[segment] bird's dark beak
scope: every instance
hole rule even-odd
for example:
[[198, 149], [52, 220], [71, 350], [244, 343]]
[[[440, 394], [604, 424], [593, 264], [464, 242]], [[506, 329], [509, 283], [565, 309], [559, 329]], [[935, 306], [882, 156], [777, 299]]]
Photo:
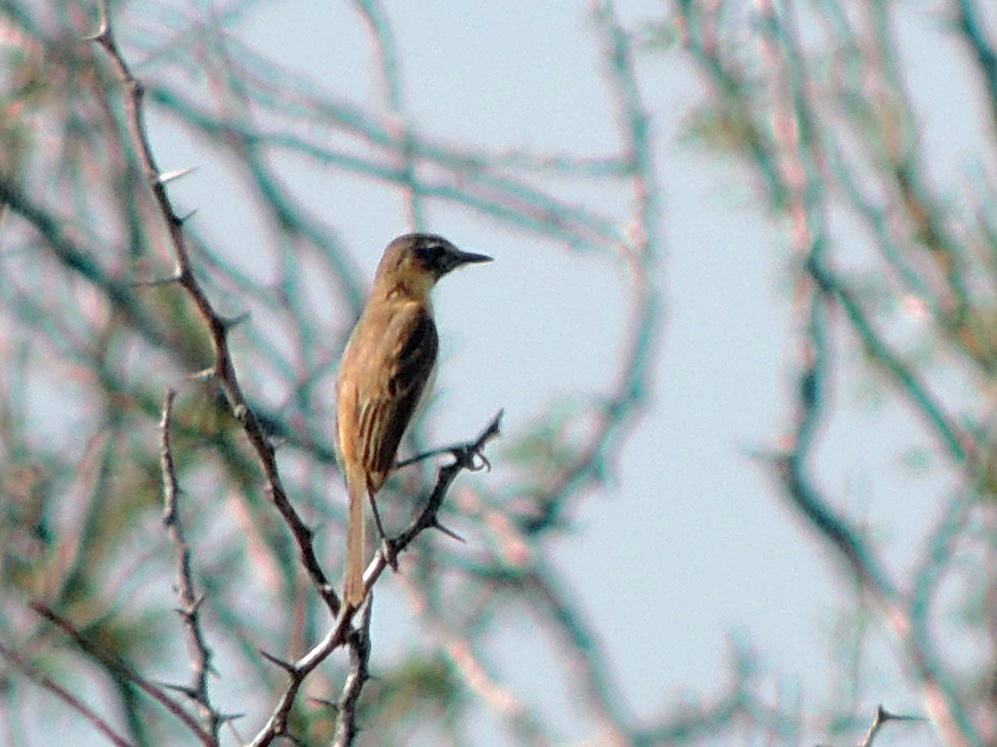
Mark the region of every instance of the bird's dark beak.
[[446, 261], [445, 272], [449, 272], [467, 264], [487, 262], [492, 261], [492, 257], [486, 255], [467, 252], [459, 251], [451, 252], [446, 256]]
[[460, 251], [459, 250], [454, 258], [454, 267], [458, 267], [465, 264], [486, 262], [493, 261], [492, 257], [486, 255]]

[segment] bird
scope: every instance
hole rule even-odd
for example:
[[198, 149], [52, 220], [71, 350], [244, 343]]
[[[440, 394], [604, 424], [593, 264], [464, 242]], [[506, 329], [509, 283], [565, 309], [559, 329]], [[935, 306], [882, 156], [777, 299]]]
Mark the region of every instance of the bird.
[[443, 276], [464, 265], [492, 261], [490, 256], [462, 251], [440, 235], [429, 233], [407, 233], [389, 242], [378, 265], [366, 304], [343, 351], [336, 383], [336, 447], [346, 484], [348, 505], [347, 543], [343, 596], [348, 605], [359, 606], [365, 597], [363, 574], [365, 559], [365, 502], [370, 502], [382, 543], [387, 541], [374, 498], [394, 466], [399, 444], [433, 384], [439, 343], [430, 296], [431, 290]]

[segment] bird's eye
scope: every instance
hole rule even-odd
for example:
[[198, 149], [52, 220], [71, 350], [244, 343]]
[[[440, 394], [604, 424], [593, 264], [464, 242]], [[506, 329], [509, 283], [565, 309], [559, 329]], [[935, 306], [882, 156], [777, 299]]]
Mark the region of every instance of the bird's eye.
[[422, 263], [428, 267], [432, 267], [439, 263], [440, 258], [443, 253], [443, 247], [438, 244], [428, 244], [419, 246], [416, 251], [417, 256]]

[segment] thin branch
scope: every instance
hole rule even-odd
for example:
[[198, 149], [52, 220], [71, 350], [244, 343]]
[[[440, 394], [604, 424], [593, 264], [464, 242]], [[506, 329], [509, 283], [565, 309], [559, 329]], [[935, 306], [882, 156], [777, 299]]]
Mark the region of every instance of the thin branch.
[[416, 175], [416, 138], [410, 121], [405, 110], [397, 48], [387, 14], [378, 0], [356, 0], [355, 4], [363, 19], [373, 42], [381, 76], [382, 95], [392, 117], [388, 126], [394, 138], [401, 144], [397, 156], [397, 168], [404, 193], [408, 214], [408, 223], [410, 230], [423, 230], [425, 223], [425, 213]]
[[113, 35], [107, 0], [100, 0], [101, 24], [95, 40], [106, 52], [125, 88], [126, 119], [139, 162], [168, 230], [177, 266], [178, 281], [194, 303], [209, 332], [214, 352], [211, 374], [226, 395], [233, 414], [239, 421], [258, 458], [267, 481], [267, 493], [294, 536], [302, 562], [309, 574], [316, 589], [334, 616], [338, 613], [340, 602], [334, 588], [328, 581], [314, 552], [312, 531], [303, 521], [289, 500], [279, 473], [274, 447], [262, 423], [245, 399], [233, 363], [227, 337], [233, 323], [217, 313], [195, 276], [181, 219], [172, 206], [153, 155], [144, 123], [143, 86], [133, 75], [118, 47]]
[[[289, 680], [267, 722], [250, 743], [250, 747], [264, 747], [271, 744], [275, 738], [288, 734], [288, 717], [306, 677], [336, 649], [347, 644], [356, 632], [351, 630], [352, 621], [359, 609], [351, 605], [342, 605], [332, 626], [322, 640], [296, 662], [279, 662], [279, 666], [288, 673]], [[421, 532], [438, 524], [437, 516], [450, 485], [462, 470], [477, 470], [480, 453], [490, 441], [499, 435], [502, 412], [499, 412], [473, 442], [452, 452], [455, 461], [444, 465], [438, 470], [437, 481], [425, 507], [403, 532], [391, 541], [393, 553], [397, 554], [406, 549]], [[375, 556], [364, 575], [366, 596], [388, 565], [383, 548]], [[366, 677], [361, 676], [347, 685], [345, 691], [351, 699], [358, 698]]]
[[796, 735], [797, 724], [778, 710], [767, 705], [755, 693], [755, 678], [758, 668], [750, 653], [735, 645], [732, 657], [733, 678], [724, 692], [712, 701], [695, 705], [686, 703], [680, 708], [670, 709], [666, 718], [635, 730], [631, 738], [632, 747], [656, 747], [701, 742], [705, 743], [720, 732], [744, 721], [757, 725], [773, 737], [767, 742], [774, 744], [795, 744], [799, 741]]
[[535, 600], [537, 613], [543, 623], [549, 623], [560, 640], [564, 658], [568, 665], [567, 680], [583, 705], [583, 709], [599, 726], [599, 742], [608, 745], [628, 745], [632, 742], [626, 725], [630, 721], [617, 701], [623, 691], [612, 679], [608, 670], [606, 656], [593, 632], [589, 630], [582, 617], [570, 603], [562, 586], [554, 577], [551, 568], [536, 569], [524, 579], [529, 593]]
[[[391, 540], [392, 548], [396, 555], [406, 549], [421, 532], [427, 529], [439, 527], [438, 514], [448, 490], [453, 481], [461, 470], [477, 471], [482, 468], [479, 463], [484, 449], [489, 442], [500, 435], [500, 426], [503, 412], [499, 411], [474, 441], [450, 451], [454, 461], [441, 467], [438, 473], [437, 481], [423, 509], [399, 535]], [[388, 565], [383, 549], [374, 556], [364, 575], [365, 589], [370, 589]]]
[[858, 747], [872, 747], [874, 740], [877, 735], [887, 722], [894, 721], [922, 721], [922, 717], [892, 714], [880, 705], [879, 705], [872, 724]]
[[357, 706], [364, 686], [369, 678], [369, 662], [371, 650], [370, 637], [370, 628], [373, 599], [372, 594], [362, 609], [361, 621], [348, 641], [350, 664], [350, 672], [345, 681], [338, 703], [338, 714], [334, 747], [351, 747], [358, 733], [357, 718]]
[[635, 67], [632, 37], [618, 21], [614, 3], [609, 0], [591, 0], [589, 11], [598, 35], [611, 96], [616, 104], [622, 160], [632, 193], [631, 213], [622, 238], [612, 243], [627, 273], [631, 288], [630, 317], [627, 327], [625, 348], [616, 381], [594, 412], [590, 433], [569, 464], [555, 475], [550, 486], [534, 501], [538, 512], [526, 522], [528, 531], [535, 532], [557, 523], [567, 496], [580, 494], [579, 488], [590, 482], [602, 480], [614, 449], [619, 449], [643, 410], [650, 383], [658, 338], [663, 319], [660, 294], [654, 280], [663, 241], [660, 232], [660, 186], [654, 167], [649, 115], [643, 102]]
[[213, 747], [216, 743], [212, 738], [180, 704], [171, 698], [161, 689], [152, 684], [121, 661], [102, 650], [86, 638], [71, 621], [61, 616], [42, 602], [33, 601], [28, 605], [35, 613], [52, 623], [69, 636], [77, 647], [116, 675], [136, 686], [175, 717], [207, 747]]
[[[603, 252], [619, 243], [619, 232], [611, 219], [580, 205], [559, 199], [522, 181], [493, 172], [485, 155], [478, 153], [467, 155], [427, 140], [413, 141], [414, 155], [435, 167], [431, 173], [443, 172], [448, 178], [408, 176], [396, 167], [377, 160], [330, 148], [324, 143], [315, 143], [291, 133], [261, 133], [249, 131], [238, 123], [226, 120], [170, 90], [160, 87], [150, 91], [156, 102], [183, 117], [186, 123], [215, 138], [236, 138], [244, 143], [301, 154], [321, 164], [404, 188], [416, 177], [414, 190], [424, 196], [445, 200], [525, 230], [562, 242], [577, 249]], [[308, 100], [305, 105], [316, 110], [316, 115], [332, 121], [343, 129], [395, 154], [404, 152], [406, 145], [395, 136], [388, 124], [380, 124], [377, 116], [333, 103]]]
[[[781, 151], [783, 180], [787, 183], [788, 209], [793, 229], [793, 247], [799, 259], [800, 285], [798, 292], [800, 359], [793, 428], [785, 452], [773, 461], [793, 507], [802, 513], [812, 527], [848, 562], [850, 568], [877, 605], [885, 623], [901, 646], [907, 664], [913, 671], [928, 709], [949, 744], [968, 747], [980, 741], [957, 693], [924, 637], [914, 634], [915, 624], [897, 588], [873, 548], [812, 482], [808, 463], [814, 451], [816, 431], [824, 416], [824, 384], [831, 365], [826, 330], [827, 307], [831, 298], [841, 302], [866, 344], [876, 344], [875, 354], [886, 356], [891, 371], [901, 382], [914, 383], [913, 373], [893, 356], [871, 328], [849, 289], [838, 283], [828, 264], [825, 253], [830, 244], [821, 169], [821, 144], [807, 91], [807, 75], [793, 17], [781, 19], [770, 0], [761, 0], [766, 57], [779, 88], [776, 135]], [[946, 438], [958, 463], [967, 457], [958, 438]], [[919, 403], [936, 423], [942, 418], [923, 397]]]
[[133, 747], [131, 743], [117, 732], [110, 724], [83, 702], [36, 667], [0, 641], [0, 654], [9, 662], [26, 676], [40, 686], [53, 694], [82, 716], [110, 742], [118, 747]]
[[991, 42], [987, 37], [985, 28], [981, 23], [978, 10], [974, 0], [954, 0], [957, 25], [966, 44], [975, 57], [987, 91], [993, 134], [997, 137], [997, 55]]
[[163, 522], [176, 552], [177, 574], [176, 588], [180, 605], [177, 611], [181, 615], [192, 665], [192, 684], [184, 690], [197, 704], [206, 729], [213, 736], [214, 744], [218, 744], [220, 726], [223, 720], [222, 716], [211, 704], [208, 688], [208, 676], [211, 668], [211, 652], [207, 646], [201, 625], [199, 611], [201, 601], [195, 592], [191, 562], [191, 551], [186, 539], [178, 506], [179, 489], [172, 450], [171, 431], [173, 404], [177, 393], [170, 388], [166, 394], [160, 426], [162, 435], [161, 452], [161, 468], [163, 476], [164, 510]]

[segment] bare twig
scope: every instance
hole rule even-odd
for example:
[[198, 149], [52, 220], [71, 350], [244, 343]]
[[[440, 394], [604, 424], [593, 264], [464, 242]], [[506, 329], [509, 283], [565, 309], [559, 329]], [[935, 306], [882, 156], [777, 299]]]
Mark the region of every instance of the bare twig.
[[593, 422], [589, 433], [571, 461], [552, 478], [551, 484], [535, 502], [538, 513], [526, 522], [528, 531], [535, 532], [555, 524], [566, 506], [564, 498], [581, 494], [580, 487], [603, 478], [615, 450], [621, 447], [643, 409], [653, 368], [655, 348], [663, 318], [659, 291], [653, 278], [662, 244], [659, 227], [661, 213], [658, 181], [653, 162], [649, 116], [643, 102], [634, 64], [632, 37], [618, 22], [614, 3], [609, 0], [590, 0], [589, 12], [595, 24], [611, 95], [615, 102], [620, 133], [620, 159], [632, 192], [631, 212], [621, 236], [614, 236], [610, 243], [618, 253], [631, 285], [630, 318], [627, 327], [627, 341], [617, 380], [592, 413]]
[[[826, 226], [825, 201], [821, 172], [821, 144], [806, 88], [807, 76], [793, 18], [780, 19], [770, 0], [760, 0], [767, 56], [778, 87], [777, 96], [781, 106], [777, 115], [776, 141], [781, 150], [782, 178], [786, 184], [787, 208], [792, 221], [793, 248], [798, 256], [801, 276], [798, 292], [800, 361], [793, 427], [785, 452], [773, 461], [792, 505], [806, 517], [811, 527], [845, 559], [864, 589], [870, 594], [888, 628], [900, 643], [907, 663], [915, 674], [927, 708], [949, 744], [970, 746], [979, 742], [972, 724], [946, 674], [923, 635], [915, 634], [916, 622], [874, 549], [812, 482], [809, 466], [818, 427], [824, 415], [824, 387], [830, 364], [826, 327], [827, 306], [830, 298], [842, 303], [865, 344], [875, 344], [876, 360], [885, 360], [898, 380], [907, 384], [907, 392], [922, 393], [920, 387], [909, 387], [914, 375], [886, 350], [885, 344], [875, 335], [850, 292], [837, 282], [825, 254], [831, 242]], [[946, 432], [945, 442], [958, 462], [969, 458], [959, 438]], [[918, 397], [919, 412], [926, 412], [936, 424], [943, 417], [922, 397]]]
[[568, 599], [562, 584], [558, 583], [550, 569], [536, 569], [524, 579], [541, 621], [547, 621], [560, 641], [560, 649], [567, 668], [566, 678], [584, 706], [584, 710], [597, 724], [600, 744], [622, 747], [631, 744], [631, 737], [626, 730], [630, 720], [617, 700], [622, 690], [613, 682], [607, 667], [605, 653], [592, 631], [588, 629], [582, 617]]
[[915, 716], [899, 715], [891, 713], [885, 709], [882, 705], [879, 705], [872, 724], [858, 747], [872, 747], [875, 738], [879, 732], [888, 721], [922, 721], [922, 718]]
[[79, 649], [100, 663], [110, 671], [136, 686], [178, 719], [202, 743], [208, 747], [213, 747], [216, 743], [212, 738], [183, 707], [159, 688], [148, 681], [125, 664], [92, 643], [82, 634], [72, 622], [58, 614], [44, 603], [33, 601], [28, 605], [35, 613], [52, 623], [68, 635]]
[[[478, 471], [478, 462], [486, 445], [500, 434], [500, 426], [503, 412], [499, 411], [475, 440], [464, 446], [455, 448], [451, 451], [454, 461], [441, 467], [438, 473], [436, 484], [423, 509], [399, 535], [391, 540], [393, 551], [398, 554], [408, 547], [419, 533], [429, 528], [440, 528], [438, 513], [449, 488], [459, 472], [463, 470]], [[382, 548], [374, 557], [364, 574], [365, 589], [370, 589], [389, 564]]]
[[118, 747], [132, 747], [132, 743], [122, 736], [104, 719], [83, 702], [12, 649], [8, 648], [4, 643], [0, 641], [0, 655], [14, 666], [30, 679], [53, 694], [82, 716], [110, 742]]
[[214, 745], [218, 743], [218, 734], [223, 718], [211, 704], [208, 688], [208, 676], [211, 671], [211, 652], [207, 646], [200, 621], [199, 609], [202, 600], [196, 596], [191, 565], [191, 551], [186, 539], [178, 507], [179, 489], [172, 450], [171, 431], [173, 405], [176, 393], [172, 388], [166, 392], [160, 429], [162, 434], [161, 451], [161, 467], [163, 476], [164, 510], [163, 522], [176, 551], [177, 575], [176, 588], [180, 605], [177, 612], [181, 615], [192, 665], [192, 684], [183, 690], [197, 705], [206, 730], [212, 736]]
[[956, 20], [964, 41], [974, 55], [988, 95], [993, 133], [997, 138], [997, 57], [992, 42], [987, 38], [985, 25], [982, 24], [979, 11], [974, 0], [954, 0]]
[[357, 706], [364, 686], [369, 677], [369, 660], [371, 651], [370, 638], [370, 627], [373, 599], [372, 594], [362, 609], [361, 620], [353, 634], [348, 639], [350, 670], [343, 687], [337, 706], [338, 715], [334, 747], [348, 747], [353, 744], [358, 732], [357, 715]]
[[289, 527], [297, 544], [302, 563], [308, 572], [316, 589], [333, 615], [338, 614], [340, 602], [334, 588], [328, 581], [314, 551], [312, 530], [307, 526], [289, 500], [279, 473], [274, 447], [263, 425], [244, 397], [232, 359], [227, 336], [234, 323], [216, 312], [195, 275], [183, 229], [183, 221], [174, 210], [154, 158], [144, 123], [143, 86], [130, 70], [114, 39], [107, 0], [100, 0], [101, 22], [95, 41], [105, 50], [126, 90], [126, 118], [138, 159], [168, 230], [177, 266], [176, 277], [196, 307], [209, 332], [214, 350], [214, 361], [210, 371], [226, 396], [233, 414], [239, 421], [258, 458], [266, 478], [268, 495]]
[[[269, 657], [288, 673], [289, 681], [266, 723], [250, 743], [251, 747], [263, 747], [279, 736], [287, 734], [287, 720], [298, 693], [308, 675], [336, 649], [346, 644], [356, 632], [351, 632], [351, 624], [359, 608], [349, 605], [342, 605], [332, 626], [323, 639], [296, 662], [282, 662]], [[441, 467], [433, 490], [424, 508], [403, 532], [391, 541], [394, 553], [399, 553], [408, 547], [420, 532], [438, 525], [437, 516], [450, 485], [461, 470], [476, 470], [476, 460], [489, 441], [498, 436], [502, 413], [499, 412], [472, 443], [453, 452], [454, 461]], [[383, 549], [375, 555], [364, 575], [366, 597], [388, 564]], [[347, 699], [355, 703], [364, 682], [363, 670], [357, 670], [361, 673], [343, 689]], [[370, 604], [372, 600], [360, 605], [359, 610]], [[366, 656], [360, 649], [356, 655]]]

